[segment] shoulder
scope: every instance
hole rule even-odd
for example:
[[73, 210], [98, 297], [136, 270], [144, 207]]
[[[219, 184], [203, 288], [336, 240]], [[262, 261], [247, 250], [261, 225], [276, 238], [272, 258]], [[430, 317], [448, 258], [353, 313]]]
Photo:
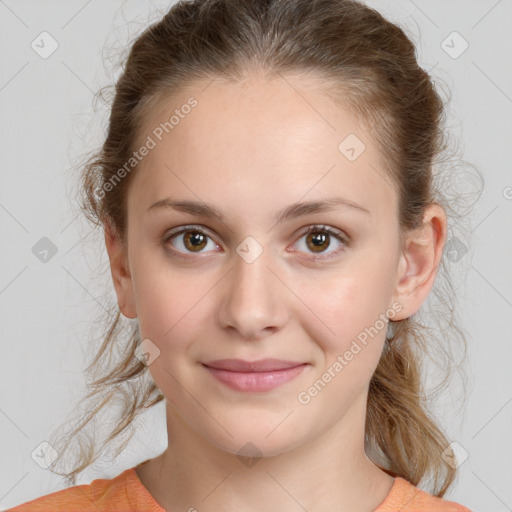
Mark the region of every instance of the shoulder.
[[420, 489], [401, 477], [396, 477], [395, 482], [386, 500], [377, 508], [375, 512], [396, 512], [396, 510], [407, 510], [407, 512], [429, 512], [433, 511], [440, 512], [472, 512], [470, 509], [458, 503], [434, 496]]
[[[133, 468], [125, 471], [113, 479], [95, 479], [89, 484], [83, 484], [71, 487], [39, 497], [10, 509], [6, 512], [98, 512], [98, 510], [107, 510], [111, 512], [126, 512], [130, 510], [143, 510], [139, 508], [134, 509], [133, 506], [139, 506], [137, 492], [132, 497], [128, 491], [128, 486], [133, 485]], [[156, 510], [152, 505], [148, 510]]]

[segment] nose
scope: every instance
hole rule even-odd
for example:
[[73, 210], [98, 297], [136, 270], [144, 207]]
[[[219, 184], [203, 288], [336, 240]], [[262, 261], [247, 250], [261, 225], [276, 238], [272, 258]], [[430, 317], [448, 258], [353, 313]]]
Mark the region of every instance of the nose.
[[282, 276], [270, 257], [264, 251], [257, 259], [251, 262], [236, 254], [233, 262], [233, 266], [225, 279], [227, 284], [222, 291], [223, 296], [220, 302], [218, 314], [221, 327], [228, 330], [236, 331], [238, 336], [247, 340], [262, 339], [281, 329], [287, 322], [289, 314], [287, 302], [292, 294], [286, 287], [286, 279]]

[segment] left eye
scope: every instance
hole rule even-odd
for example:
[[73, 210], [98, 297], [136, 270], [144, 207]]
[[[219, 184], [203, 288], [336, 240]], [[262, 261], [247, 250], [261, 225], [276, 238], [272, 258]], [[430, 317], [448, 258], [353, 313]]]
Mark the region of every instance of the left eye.
[[[171, 234], [165, 238], [164, 243], [170, 242], [173, 247], [177, 250], [175, 252], [178, 256], [188, 258], [182, 253], [201, 253], [204, 248], [208, 246], [208, 239], [212, 239], [206, 232], [199, 228], [194, 226], [186, 226], [180, 230]], [[299, 243], [305, 236], [306, 252], [319, 253], [324, 254], [331, 245], [331, 237], [335, 238], [342, 248], [326, 253], [331, 255], [336, 254], [342, 250], [344, 246], [348, 245], [348, 240], [340, 231], [324, 226], [313, 225], [309, 227], [306, 232], [300, 236]], [[312, 260], [329, 258], [332, 256], [313, 256]], [[214, 249], [219, 246], [211, 240]], [[174, 238], [178, 241], [175, 246], [173, 242]]]
[[305, 243], [307, 248], [312, 248], [313, 253], [320, 253], [324, 254], [326, 249], [330, 247], [331, 243], [330, 239], [333, 237], [339, 242], [342, 247], [339, 249], [328, 252], [329, 256], [313, 256], [313, 259], [326, 259], [340, 252], [343, 248], [343, 246], [348, 245], [348, 241], [342, 233], [342, 232], [333, 229], [326, 226], [310, 226], [306, 232], [306, 233], [301, 236], [300, 241], [305, 235]]

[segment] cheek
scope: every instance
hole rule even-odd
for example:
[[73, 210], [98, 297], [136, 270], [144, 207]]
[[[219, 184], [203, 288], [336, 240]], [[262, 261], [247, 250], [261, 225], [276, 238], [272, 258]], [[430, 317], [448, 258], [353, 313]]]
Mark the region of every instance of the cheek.
[[132, 278], [140, 332], [143, 338], [148, 338], [155, 342], [158, 346], [166, 344], [170, 339], [177, 340], [181, 339], [178, 333], [184, 329], [191, 329], [193, 324], [194, 307], [201, 299], [207, 284], [200, 274], [195, 274], [177, 271], [166, 259], [165, 255], [156, 255], [147, 250], [147, 254], [134, 254]]
[[360, 363], [366, 365], [378, 361], [387, 329], [386, 314], [389, 307], [389, 285], [386, 281], [388, 274], [377, 266], [377, 270], [361, 258], [358, 263], [345, 272], [329, 276], [321, 282], [314, 292], [308, 294], [310, 308], [318, 318], [314, 324], [321, 327], [310, 333], [311, 337], [320, 341], [330, 363], [338, 356], [348, 351], [357, 352]]

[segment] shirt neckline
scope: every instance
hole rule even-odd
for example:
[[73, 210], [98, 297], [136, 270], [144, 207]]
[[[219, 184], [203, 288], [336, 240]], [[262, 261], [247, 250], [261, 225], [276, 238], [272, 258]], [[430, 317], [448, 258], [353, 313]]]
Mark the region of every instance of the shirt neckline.
[[[143, 499], [153, 508], [153, 512], [167, 512], [155, 499], [139, 478], [134, 466], [126, 471], [129, 484], [139, 491], [139, 494], [142, 493]], [[389, 507], [395, 499], [401, 488], [409, 482], [398, 476], [395, 476], [393, 484], [386, 498], [377, 507], [374, 512], [383, 512], [385, 508]]]
[[138, 476], [134, 466], [126, 471], [128, 481], [128, 485], [131, 486], [138, 491], [139, 495], [142, 494], [143, 499], [148, 505], [152, 507], [152, 512], [167, 512], [156, 500], [153, 496], [145, 486]]
[[390, 509], [394, 506], [397, 506], [398, 498], [402, 493], [403, 488], [410, 485], [408, 481], [401, 477], [395, 475], [393, 484], [388, 494], [384, 500], [377, 507], [374, 512], [385, 512], [385, 510]]

